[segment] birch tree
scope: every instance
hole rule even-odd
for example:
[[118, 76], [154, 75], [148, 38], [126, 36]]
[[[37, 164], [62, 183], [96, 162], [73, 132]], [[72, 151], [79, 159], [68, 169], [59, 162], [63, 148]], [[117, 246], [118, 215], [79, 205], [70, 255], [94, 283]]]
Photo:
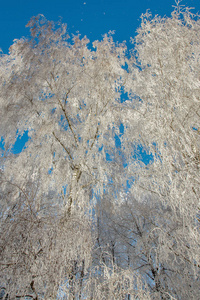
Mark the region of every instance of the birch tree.
[[[154, 155], [151, 163], [146, 166], [140, 161], [134, 161], [127, 166], [135, 181], [131, 188], [133, 196], [137, 201], [142, 202], [146, 199], [157, 198], [157, 204], [161, 201], [166, 209], [170, 208], [172, 217], [167, 226], [170, 234], [171, 221], [177, 223], [177, 229], [173, 226], [174, 230], [173, 237], [173, 247], [163, 249], [162, 242], [155, 247], [159, 252], [160, 246], [163, 254], [170, 260], [174, 260], [174, 267], [176, 264], [175, 260], [180, 260], [180, 264], [183, 264], [185, 269], [190, 269], [187, 276], [194, 276], [199, 283], [199, 269], [200, 263], [199, 248], [200, 244], [199, 227], [199, 126], [200, 64], [200, 50], [199, 46], [200, 30], [200, 24], [199, 17], [192, 14], [189, 9], [178, 5], [174, 10], [170, 18], [157, 16], [153, 18], [149, 12], [142, 16], [141, 26], [136, 37], [133, 41], [134, 45], [134, 52], [129, 66], [130, 74], [128, 86], [132, 91], [129, 96], [133, 99], [131, 104], [135, 112], [130, 112], [130, 119], [133, 123], [127, 129], [129, 136], [134, 133], [133, 140], [129, 139], [129, 148], [132, 144], [137, 150], [138, 144], [148, 153]], [[168, 244], [166, 233], [164, 234], [161, 220], [156, 223], [155, 233], [160, 230], [165, 237], [164, 246]], [[180, 290], [174, 297], [185, 299]], [[199, 291], [198, 287], [191, 292], [197, 295]], [[161, 211], [162, 217], [166, 218], [165, 214]], [[192, 278], [188, 280], [192, 287]], [[184, 276], [182, 272], [181, 278], [184, 282]], [[187, 296], [196, 298], [197, 296]]]
[[[10, 164], [13, 172], [17, 168], [18, 175], [14, 180], [19, 184], [24, 184], [27, 174], [31, 174], [34, 179], [39, 177], [39, 191], [44, 194], [50, 190], [56, 190], [61, 194], [64, 186], [66, 190], [64, 204], [66, 213], [70, 214], [73, 206], [83, 207], [87, 202], [83, 191], [88, 191], [90, 185], [94, 185], [98, 182], [101, 186], [106, 180], [106, 175], [103, 164], [105, 149], [114, 146], [112, 139], [112, 132], [107, 130], [110, 125], [110, 129], [120, 122], [121, 107], [119, 90], [124, 80], [125, 72], [122, 66], [125, 62], [124, 53], [125, 49], [123, 45], [115, 46], [111, 36], [105, 36], [102, 42], [94, 42], [95, 52], [87, 48], [88, 39], [74, 36], [71, 44], [67, 40], [66, 27], [63, 25], [55, 31], [51, 22], [47, 22], [41, 15], [30, 21], [28, 25], [31, 29], [32, 37], [31, 41], [23, 39], [18, 40], [10, 47], [10, 54], [1, 57], [1, 81], [3, 86], [1, 96], [1, 116], [2, 122], [1, 135], [3, 135], [6, 149], [16, 140], [16, 129], [19, 136], [28, 129], [29, 141], [25, 150], [16, 157], [7, 159], [5, 163], [4, 174], [9, 177]], [[104, 149], [100, 154], [98, 150], [103, 145]]]
[[[1, 129], [0, 135], [4, 138], [5, 150], [1, 165], [1, 184], [2, 198], [1, 207], [2, 257], [2, 288], [6, 291], [4, 296], [23, 298], [28, 296], [34, 299], [55, 299], [62, 282], [68, 282], [68, 295], [74, 299], [76, 292], [75, 281], [79, 275], [79, 287], [81, 287], [85, 270], [89, 265], [92, 246], [89, 222], [89, 212], [94, 205], [91, 194], [96, 192], [101, 195], [106, 186], [109, 173], [106, 163], [106, 151], [114, 147], [115, 143], [113, 129], [119, 127], [122, 104], [120, 100], [121, 87], [124, 81], [126, 71], [122, 67], [125, 62], [125, 45], [115, 45], [111, 35], [105, 35], [101, 42], [94, 42], [95, 52], [87, 47], [88, 41], [86, 37], [80, 39], [79, 35], [69, 38], [66, 32], [66, 26], [53, 24], [40, 15], [31, 19], [28, 25], [31, 31], [31, 38], [18, 40], [11, 46], [9, 55], [1, 55], [1, 95], [0, 99]], [[21, 153], [13, 156], [10, 151], [18, 135], [21, 135], [28, 130], [29, 140]]]

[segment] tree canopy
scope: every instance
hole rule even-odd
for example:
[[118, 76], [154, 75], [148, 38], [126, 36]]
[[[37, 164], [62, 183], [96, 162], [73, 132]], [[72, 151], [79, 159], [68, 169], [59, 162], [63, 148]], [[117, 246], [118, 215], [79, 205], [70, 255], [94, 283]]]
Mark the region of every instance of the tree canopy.
[[[30, 37], [15, 40], [8, 55], [2, 54], [0, 58], [0, 131], [4, 144], [0, 164], [0, 221], [1, 239], [0, 262], [0, 299], [53, 299], [197, 299], [199, 295], [200, 255], [200, 234], [199, 230], [200, 212], [199, 194], [200, 172], [200, 18], [178, 4], [173, 11], [171, 17], [152, 17], [149, 11], [141, 16], [141, 25], [132, 41], [133, 47], [128, 51], [125, 43], [121, 44], [114, 42], [112, 31], [105, 35], [101, 41], [94, 41], [92, 49], [86, 36], [68, 36], [66, 24], [49, 22], [43, 15], [34, 16], [27, 25], [30, 29]], [[29, 138], [21, 152], [17, 154], [12, 154], [12, 148], [18, 137], [26, 132]]]

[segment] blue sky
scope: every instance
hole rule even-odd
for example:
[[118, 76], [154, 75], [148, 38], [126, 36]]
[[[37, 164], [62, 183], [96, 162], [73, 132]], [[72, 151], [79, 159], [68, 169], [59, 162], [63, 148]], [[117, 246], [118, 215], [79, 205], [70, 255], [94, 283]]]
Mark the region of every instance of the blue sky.
[[[173, 0], [92, 0], [13, 0], [8, 1], [2, 0], [0, 7], [0, 47], [4, 53], [8, 53], [8, 49], [13, 42], [13, 40], [29, 34], [28, 30], [25, 26], [32, 16], [36, 16], [38, 14], [42, 14], [49, 20], [58, 21], [59, 17], [62, 17], [63, 22], [68, 24], [68, 29], [69, 33], [74, 33], [78, 30], [83, 36], [86, 35], [92, 41], [97, 39], [101, 39], [102, 34], [106, 33], [110, 30], [116, 30], [115, 40], [121, 42], [125, 40], [129, 42], [131, 36], [134, 37], [136, 30], [140, 23], [140, 15], [148, 9], [150, 9], [153, 14], [165, 15], [169, 16], [172, 10], [172, 6], [176, 2]], [[200, 0], [184, 0], [181, 2], [187, 6], [196, 7], [196, 11], [200, 11]]]

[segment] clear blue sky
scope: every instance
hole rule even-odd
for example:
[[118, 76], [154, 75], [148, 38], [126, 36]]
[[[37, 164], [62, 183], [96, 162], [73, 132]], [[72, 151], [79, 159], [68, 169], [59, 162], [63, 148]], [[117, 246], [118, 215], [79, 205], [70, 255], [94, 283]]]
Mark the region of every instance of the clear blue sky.
[[[28, 30], [25, 26], [32, 16], [36, 16], [38, 14], [42, 14], [49, 20], [58, 21], [59, 17], [62, 17], [63, 22], [68, 24], [68, 29], [69, 33], [74, 33], [78, 30], [82, 35], [86, 35], [92, 42], [96, 39], [101, 39], [101, 35], [111, 30], [116, 30], [115, 39], [121, 42], [124, 40], [129, 41], [131, 36], [134, 37], [136, 30], [140, 23], [140, 15], [148, 9], [150, 9], [153, 14], [165, 15], [169, 16], [172, 10], [172, 6], [176, 2], [173, 0], [8, 0], [10, 1], [1, 0], [0, 9], [0, 47], [4, 53], [7, 53], [10, 46], [15, 38], [20, 38], [29, 34]], [[196, 11], [200, 11], [200, 0], [184, 0], [181, 2], [187, 6], [196, 7]]]

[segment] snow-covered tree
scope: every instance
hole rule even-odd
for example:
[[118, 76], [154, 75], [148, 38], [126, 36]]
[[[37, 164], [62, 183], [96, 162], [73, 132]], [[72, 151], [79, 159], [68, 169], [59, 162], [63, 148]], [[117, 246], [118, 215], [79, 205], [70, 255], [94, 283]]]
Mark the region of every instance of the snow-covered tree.
[[[31, 39], [16, 40], [10, 48], [10, 54], [1, 56], [1, 130], [0, 134], [4, 136], [5, 152], [2, 158], [1, 184], [2, 196], [1, 208], [2, 232], [2, 241], [3, 249], [1, 259], [3, 263], [2, 275], [5, 274], [4, 280], [9, 288], [14, 287], [13, 292], [20, 296], [30, 294], [29, 289], [37, 295], [42, 295], [48, 299], [54, 299], [62, 280], [70, 276], [72, 282], [79, 266], [83, 275], [83, 267], [88, 268], [92, 246], [88, 227], [89, 217], [89, 210], [93, 208], [92, 199], [92, 192], [102, 194], [109, 178], [109, 171], [106, 161], [106, 151], [114, 147], [115, 143], [113, 130], [118, 128], [120, 123], [120, 117], [123, 105], [120, 100], [120, 92], [126, 71], [121, 67], [125, 62], [125, 45], [116, 46], [110, 35], [105, 35], [101, 42], [94, 42], [95, 51], [91, 51], [87, 46], [88, 40], [75, 35], [71, 41], [66, 33], [66, 26], [61, 25], [56, 29], [53, 23], [47, 21], [42, 15], [31, 19], [28, 25], [31, 29]], [[22, 152], [17, 155], [12, 155], [9, 151], [16, 139], [17, 135], [21, 135], [28, 130], [29, 140]], [[45, 287], [45, 292], [40, 286]]]
[[[185, 299], [198, 297], [200, 259], [199, 254], [199, 160], [200, 142], [199, 138], [200, 90], [200, 20], [178, 4], [169, 18], [151, 17], [149, 12], [142, 16], [142, 21], [136, 37], [133, 41], [134, 48], [130, 56], [126, 56], [126, 45], [113, 43], [112, 33], [105, 35], [102, 41], [95, 41], [91, 51], [86, 37], [81, 39], [79, 35], [70, 38], [66, 32], [66, 26], [47, 21], [42, 15], [32, 18], [28, 25], [31, 31], [30, 39], [23, 38], [14, 42], [8, 55], [0, 55], [0, 112], [1, 124], [0, 133], [5, 143], [0, 166], [1, 212], [0, 216], [1, 228], [0, 276], [1, 298], [8, 299], [147, 299]], [[18, 136], [26, 132], [29, 138], [23, 150], [16, 155], [12, 153], [12, 147]], [[139, 157], [141, 148], [151, 158], [148, 164]]]
[[[173, 12], [171, 18], [151, 17], [149, 12], [142, 16], [142, 22], [137, 35], [133, 41], [134, 45], [132, 56], [128, 63], [129, 71], [125, 85], [130, 98], [128, 113], [123, 116], [126, 123], [123, 144], [127, 164], [126, 168], [128, 176], [133, 183], [127, 196], [127, 191], [118, 201], [118, 205], [113, 208], [109, 202], [110, 197], [105, 198], [103, 206], [100, 210], [100, 218], [97, 224], [98, 240], [97, 239], [98, 255], [109, 265], [113, 262], [119, 266], [137, 271], [148, 284], [152, 298], [170, 299], [172, 297], [179, 299], [198, 298], [199, 292], [200, 259], [199, 252], [200, 245], [199, 218], [200, 209], [199, 200], [199, 165], [200, 141], [199, 137], [200, 65], [200, 21], [198, 16], [192, 15], [188, 9], [178, 6]], [[140, 157], [141, 148], [151, 158], [150, 163], [146, 165]]]
[[[105, 159], [105, 152], [114, 146], [113, 132], [107, 128], [112, 128], [120, 123], [121, 110], [123, 106], [120, 102], [120, 89], [124, 81], [125, 71], [122, 66], [125, 62], [124, 52], [125, 46], [115, 46], [111, 36], [106, 35], [102, 42], [94, 41], [95, 52], [87, 48], [88, 39], [77, 36], [73, 37], [72, 43], [68, 42], [68, 37], [64, 24], [56, 30], [51, 22], [47, 22], [41, 15], [30, 21], [27, 25], [31, 27], [32, 39], [28, 40], [24, 39], [18, 40], [10, 47], [10, 54], [1, 57], [1, 81], [2, 85], [1, 94], [1, 133], [4, 137], [5, 146], [6, 150], [13, 144], [17, 136], [27, 131], [30, 138], [24, 150], [17, 156], [7, 158], [4, 164], [4, 174], [6, 178], [22, 186], [27, 182], [27, 176], [31, 176], [34, 182], [38, 177], [38, 208], [40, 204], [40, 198], [51, 190], [60, 194], [66, 188], [63, 204], [67, 213], [71, 213], [72, 206], [84, 207], [88, 202], [88, 198], [85, 193], [90, 191], [89, 187], [97, 185], [102, 191], [102, 185], [106, 184]], [[17, 175], [13, 179], [14, 170], [17, 170]], [[104, 150], [100, 153], [99, 148], [103, 146]]]
[[[161, 18], [157, 16], [153, 20], [148, 12], [142, 16], [142, 22], [134, 42], [135, 46], [131, 61], [129, 65], [130, 76], [127, 81], [128, 90], [131, 89], [132, 105], [135, 111], [130, 113], [129, 118], [133, 122], [127, 129], [130, 138], [128, 142], [137, 148], [138, 144], [153, 156], [151, 163], [146, 166], [134, 161], [128, 168], [135, 180], [130, 191], [136, 200], [143, 202], [147, 199], [157, 198], [157, 206], [161, 200], [166, 209], [172, 210], [170, 220], [160, 210], [165, 222], [165, 227], [167, 231], [163, 230], [163, 224], [156, 220], [154, 233], [158, 234], [159, 230], [163, 240], [154, 248], [163, 255], [171, 262], [182, 280], [180, 288], [178, 281], [174, 281], [180, 292], [173, 296], [181, 299], [196, 298], [199, 292], [198, 286], [199, 282], [200, 261], [199, 250], [200, 243], [199, 228], [199, 214], [200, 210], [199, 199], [199, 165], [200, 143], [199, 129], [200, 97], [200, 22], [199, 17], [191, 14], [189, 9], [178, 6], [173, 12], [171, 18]], [[190, 292], [194, 295], [187, 296], [188, 289], [184, 283], [185, 274], [192, 288], [192, 277], [197, 279], [197, 286]], [[185, 292], [185, 296], [181, 295], [181, 288]], [[182, 264], [185, 272], [180, 269]], [[168, 238], [173, 240], [168, 243]], [[180, 267], [178, 268], [177, 261]]]
[[170, 296], [179, 299], [198, 298], [199, 290], [199, 282], [197, 266], [190, 260], [190, 254], [193, 250], [188, 242], [190, 238], [190, 234], [184, 221], [184, 219], [178, 211], [174, 212], [170, 206], [166, 207], [159, 198], [153, 197], [146, 198], [141, 202], [134, 198], [134, 195], [129, 194], [124, 203], [115, 208], [115, 210], [109, 208], [105, 200], [98, 209], [99, 217], [97, 224], [97, 233], [96, 251], [94, 251], [95, 263], [102, 262], [111, 269], [114, 266], [130, 272], [130, 274], [137, 274], [148, 286], [152, 299], [170, 299]]

